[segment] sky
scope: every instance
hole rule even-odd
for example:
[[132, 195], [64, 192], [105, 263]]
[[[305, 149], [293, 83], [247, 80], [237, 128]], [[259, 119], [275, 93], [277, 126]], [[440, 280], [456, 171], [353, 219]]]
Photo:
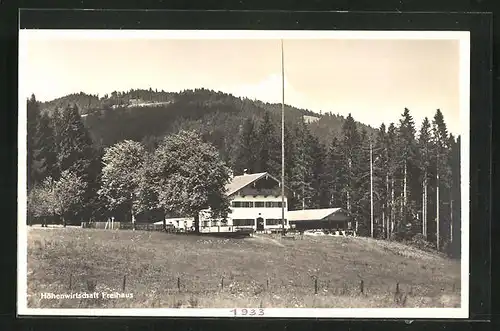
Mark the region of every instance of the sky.
[[[132, 88], [149, 88], [174, 92], [186, 89], [207, 88], [267, 102], [282, 102], [281, 71], [281, 40], [265, 39], [101, 39], [68, 37], [62, 38], [28, 39], [23, 59], [24, 77], [20, 77], [28, 94], [34, 93], [39, 101], [47, 101], [72, 93], [82, 92], [103, 95], [115, 91], [126, 91]], [[455, 134], [460, 133], [459, 40], [406, 40], [334, 39], [286, 39], [283, 44], [285, 76], [285, 103], [299, 108], [344, 115], [351, 113], [355, 120], [376, 127], [383, 123], [398, 122], [405, 107], [409, 109], [418, 127], [425, 116], [431, 120], [438, 108], [443, 112], [449, 131]]]

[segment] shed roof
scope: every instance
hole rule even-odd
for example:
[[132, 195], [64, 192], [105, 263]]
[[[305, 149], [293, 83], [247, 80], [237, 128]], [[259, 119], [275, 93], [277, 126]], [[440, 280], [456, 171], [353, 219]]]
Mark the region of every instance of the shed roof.
[[295, 221], [320, 220], [325, 218], [335, 213], [342, 212], [346, 212], [341, 208], [326, 208], [324, 209], [309, 209], [292, 211], [288, 211], [287, 216], [289, 221]]

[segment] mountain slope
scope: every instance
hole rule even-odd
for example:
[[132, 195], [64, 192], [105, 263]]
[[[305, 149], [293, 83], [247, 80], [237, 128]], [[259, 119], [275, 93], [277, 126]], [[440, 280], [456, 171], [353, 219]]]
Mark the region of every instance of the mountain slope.
[[[186, 128], [201, 130], [207, 139], [219, 147], [226, 146], [233, 142], [244, 120], [249, 117], [253, 117], [256, 121], [261, 120], [265, 111], [270, 111], [277, 125], [280, 126], [281, 116], [281, 104], [273, 104], [245, 98], [239, 98], [229, 94], [205, 89], [187, 90], [177, 93], [168, 92], [149, 89], [150, 90], [132, 90], [125, 92], [113, 92], [100, 98], [96, 95], [81, 93], [68, 95], [51, 101], [42, 103], [41, 108], [51, 114], [55, 109], [63, 109], [69, 105], [77, 105], [94, 140], [99, 145], [108, 146], [124, 139], [131, 139], [139, 141], [149, 140], [153, 137], [158, 137]], [[305, 116], [309, 118], [315, 117], [319, 119], [314, 121], [308, 120], [311, 132], [319, 138], [321, 142], [327, 144], [334, 135], [339, 135], [345, 118], [341, 116], [329, 114], [321, 115], [308, 110], [286, 105], [285, 110], [287, 125], [293, 126]], [[364, 128], [370, 133], [375, 133], [374, 129], [358, 122], [359, 129]]]

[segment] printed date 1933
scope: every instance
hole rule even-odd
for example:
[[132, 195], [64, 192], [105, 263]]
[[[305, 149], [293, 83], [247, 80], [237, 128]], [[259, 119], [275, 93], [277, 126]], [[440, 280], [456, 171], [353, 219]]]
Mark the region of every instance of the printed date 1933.
[[265, 310], [262, 308], [250, 309], [249, 307], [248, 309], [244, 308], [235, 308], [229, 311], [235, 316], [264, 316], [265, 314]]

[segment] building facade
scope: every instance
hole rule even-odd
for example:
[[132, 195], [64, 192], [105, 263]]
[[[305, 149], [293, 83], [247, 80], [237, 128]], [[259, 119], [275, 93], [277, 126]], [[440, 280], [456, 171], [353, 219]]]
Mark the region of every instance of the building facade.
[[[199, 218], [201, 222], [200, 227], [200, 232], [233, 232], [239, 229], [251, 229], [261, 232], [278, 231], [283, 228], [282, 221], [283, 215], [285, 220], [284, 229], [289, 228], [287, 217], [288, 207], [287, 194], [291, 194], [290, 190], [285, 187], [285, 197], [282, 199], [281, 185], [280, 181], [264, 171], [263, 173], [245, 174], [238, 176], [234, 176], [231, 181], [226, 187], [227, 193], [230, 199], [230, 212], [226, 219], [210, 219], [208, 211], [203, 211]], [[284, 199], [284, 215], [282, 209]]]

